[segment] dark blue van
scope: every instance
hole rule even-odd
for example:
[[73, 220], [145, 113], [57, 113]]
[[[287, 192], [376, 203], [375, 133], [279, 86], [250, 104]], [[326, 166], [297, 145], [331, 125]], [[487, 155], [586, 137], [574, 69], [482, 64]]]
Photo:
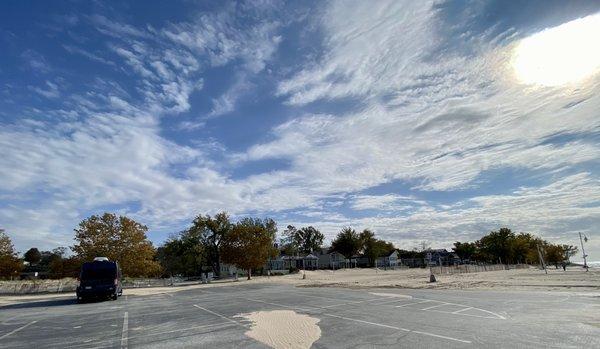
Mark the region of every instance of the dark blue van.
[[110, 261], [104, 257], [96, 257], [93, 262], [87, 262], [82, 265], [79, 277], [80, 282], [76, 290], [77, 300], [82, 301], [90, 299], [104, 299], [109, 298], [116, 300], [118, 296], [122, 295], [121, 272], [118, 263], [114, 261]]

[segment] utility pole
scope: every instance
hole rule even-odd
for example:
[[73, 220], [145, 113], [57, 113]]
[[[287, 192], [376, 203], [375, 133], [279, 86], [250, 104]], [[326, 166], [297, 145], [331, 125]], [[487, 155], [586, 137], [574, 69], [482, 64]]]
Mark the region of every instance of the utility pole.
[[541, 265], [547, 275], [547, 271], [544, 259], [543, 258], [542, 252], [540, 247], [538, 243], [537, 248], [537, 249]]
[[[584, 262], [584, 268], [586, 269], [586, 273], [588, 271], [587, 260], [587, 256], [585, 252], [584, 247], [583, 241], [582, 234], [583, 233], [579, 232], [580, 241], [582, 249], [582, 251]], [[585, 236], [585, 240], [587, 243], [587, 236]]]

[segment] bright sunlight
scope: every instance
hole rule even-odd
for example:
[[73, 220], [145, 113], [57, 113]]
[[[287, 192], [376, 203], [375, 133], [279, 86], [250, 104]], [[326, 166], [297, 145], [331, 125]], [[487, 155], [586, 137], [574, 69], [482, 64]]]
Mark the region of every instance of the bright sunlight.
[[559, 26], [542, 31], [524, 39], [516, 47], [512, 63], [519, 81], [526, 84], [532, 84], [548, 86], [556, 86], [578, 82], [598, 72], [600, 65], [600, 14], [596, 14], [565, 23]]

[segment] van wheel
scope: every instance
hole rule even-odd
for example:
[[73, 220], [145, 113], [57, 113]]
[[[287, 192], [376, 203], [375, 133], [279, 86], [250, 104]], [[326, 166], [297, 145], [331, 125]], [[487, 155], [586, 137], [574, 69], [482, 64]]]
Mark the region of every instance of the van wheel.
[[112, 295], [111, 298], [113, 300], [117, 300], [118, 296], [118, 294], [116, 293]]

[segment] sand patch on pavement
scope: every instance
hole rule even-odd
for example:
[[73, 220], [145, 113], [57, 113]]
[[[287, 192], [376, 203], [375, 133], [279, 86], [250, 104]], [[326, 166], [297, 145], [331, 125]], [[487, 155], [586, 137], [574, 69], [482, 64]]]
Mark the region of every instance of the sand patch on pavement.
[[290, 310], [276, 310], [272, 311], [260, 311], [239, 315], [239, 316], [252, 322], [250, 330], [244, 334], [272, 348], [279, 349], [289, 348], [298, 349], [307, 349], [311, 347], [313, 343], [319, 339], [321, 335], [321, 328], [317, 325], [320, 319], [303, 314], [299, 314]]

